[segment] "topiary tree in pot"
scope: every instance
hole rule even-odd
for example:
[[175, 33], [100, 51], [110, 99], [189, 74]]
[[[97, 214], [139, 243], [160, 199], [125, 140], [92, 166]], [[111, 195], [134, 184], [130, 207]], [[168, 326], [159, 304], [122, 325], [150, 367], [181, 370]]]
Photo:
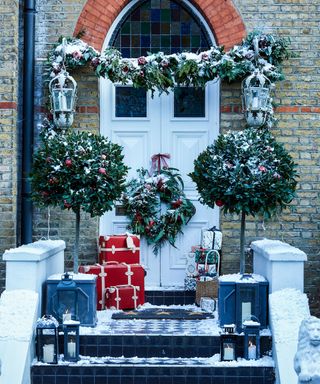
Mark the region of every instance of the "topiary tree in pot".
[[248, 128], [243, 131], [221, 134], [214, 143], [206, 148], [194, 162], [194, 171], [189, 175], [196, 184], [200, 197], [200, 202], [212, 208], [216, 206], [221, 207], [225, 213], [241, 214], [240, 253], [240, 274], [245, 274], [245, 220], [247, 215], [260, 215], [271, 217], [276, 211], [280, 211], [288, 205], [293, 199], [297, 182], [295, 165], [291, 157], [282, 145], [278, 143], [268, 130]]
[[76, 216], [76, 231], [74, 251], [74, 272], [77, 273], [78, 267], [80, 220], [81, 209], [93, 217], [100, 216], [105, 212], [111, 210], [116, 199], [120, 198], [124, 188], [125, 179], [128, 169], [123, 162], [122, 147], [111, 142], [105, 137], [86, 132], [66, 131], [57, 132], [57, 128], [46, 128], [41, 133], [42, 143], [34, 154], [33, 167], [31, 175], [32, 199], [41, 206], [56, 206], [62, 209], [72, 210]]

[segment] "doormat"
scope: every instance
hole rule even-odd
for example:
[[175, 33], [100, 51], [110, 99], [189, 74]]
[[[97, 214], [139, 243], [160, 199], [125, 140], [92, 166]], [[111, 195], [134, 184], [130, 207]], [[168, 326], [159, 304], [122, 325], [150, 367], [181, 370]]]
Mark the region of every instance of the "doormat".
[[183, 309], [179, 309], [155, 308], [149, 308], [142, 310], [133, 310], [114, 313], [112, 316], [112, 319], [120, 320], [131, 319], [160, 319], [183, 320], [198, 320], [210, 318], [211, 320], [215, 316], [211, 313], [200, 311], [195, 311]]

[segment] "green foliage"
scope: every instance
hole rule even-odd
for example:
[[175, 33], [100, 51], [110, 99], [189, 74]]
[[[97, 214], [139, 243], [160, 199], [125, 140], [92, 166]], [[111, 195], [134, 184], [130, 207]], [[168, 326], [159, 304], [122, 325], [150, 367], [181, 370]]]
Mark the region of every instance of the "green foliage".
[[[189, 85], [197, 87], [204, 87], [207, 82], [219, 78], [229, 82], [242, 80], [257, 68], [272, 81], [282, 80], [283, 76], [280, 65], [286, 59], [292, 56], [289, 50], [289, 40], [254, 31], [240, 44], [232, 48], [229, 52], [225, 52], [223, 47], [214, 47], [207, 51], [197, 54], [185, 52], [177, 54], [165, 55], [161, 52], [136, 59], [130, 59], [122, 58], [121, 53], [113, 48], [108, 48], [101, 54], [81, 40], [73, 38], [68, 38], [65, 62], [67, 68], [74, 69], [89, 64], [93, 67], [97, 76], [107, 78], [114, 82], [119, 82], [124, 84], [131, 83], [136, 87], [141, 87], [153, 92], [158, 91], [159, 93], [166, 92], [178, 85]], [[57, 45], [49, 56], [49, 62], [51, 66], [51, 77], [57, 74], [62, 68], [62, 45]], [[255, 57], [253, 41], [254, 37], [258, 37], [259, 59]]]
[[197, 186], [198, 191], [201, 197], [201, 203], [205, 204], [212, 208], [216, 205], [223, 206], [224, 211], [231, 213], [259, 214], [271, 216], [277, 209], [281, 210], [292, 201], [297, 183], [295, 165], [291, 157], [282, 145], [276, 142], [268, 130], [257, 130], [249, 128], [240, 132], [232, 132], [219, 136], [213, 145], [208, 146], [206, 150], [202, 152], [194, 162], [194, 171], [189, 175]]
[[79, 213], [80, 208], [94, 216], [100, 216], [105, 212], [112, 209], [114, 200], [119, 198], [124, 188], [125, 178], [128, 169], [123, 162], [122, 147], [112, 143], [106, 138], [91, 133], [70, 131], [66, 132], [58, 132], [52, 128], [42, 131], [42, 143], [34, 155], [33, 168], [31, 175], [32, 193], [33, 200], [41, 206], [57, 206], [63, 209], [69, 209]]
[[131, 180], [128, 184], [125, 193], [122, 198], [122, 202], [130, 221], [129, 229], [135, 233], [144, 236], [149, 244], [154, 245], [154, 252], [157, 253], [162, 245], [167, 241], [174, 246], [177, 235], [182, 232], [183, 225], [186, 225], [195, 213], [195, 208], [191, 202], [184, 196], [182, 179], [177, 169], [171, 168], [163, 168], [160, 172], [156, 172], [150, 177], [147, 170], [142, 168], [138, 172], [138, 178]]

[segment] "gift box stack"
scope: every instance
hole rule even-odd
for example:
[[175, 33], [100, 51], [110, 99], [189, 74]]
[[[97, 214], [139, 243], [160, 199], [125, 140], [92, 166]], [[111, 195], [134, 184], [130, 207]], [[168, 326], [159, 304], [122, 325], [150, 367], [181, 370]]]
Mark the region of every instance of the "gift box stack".
[[144, 304], [144, 286], [145, 270], [140, 264], [140, 236], [127, 233], [122, 235], [99, 236], [99, 263], [94, 265], [80, 266], [78, 271], [82, 273], [93, 274], [98, 276], [96, 285], [97, 291], [97, 310], [109, 309], [135, 309], [140, 305]]
[[222, 232], [215, 227], [208, 229], [201, 229], [201, 244], [191, 247], [191, 251], [188, 255], [187, 260], [185, 283], [185, 291], [196, 290], [198, 281], [208, 281], [219, 275], [220, 263], [220, 253], [222, 242]]

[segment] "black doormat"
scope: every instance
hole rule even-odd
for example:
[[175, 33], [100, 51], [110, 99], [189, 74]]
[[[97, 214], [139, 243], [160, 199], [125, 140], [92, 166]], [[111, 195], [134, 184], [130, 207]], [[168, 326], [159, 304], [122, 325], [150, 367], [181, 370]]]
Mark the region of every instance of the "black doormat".
[[180, 309], [154, 308], [150, 308], [142, 310], [132, 310], [128, 311], [118, 312], [112, 315], [112, 319], [122, 320], [129, 319], [160, 319], [183, 320], [198, 320], [210, 318], [214, 318], [214, 315], [211, 313], [200, 311], [193, 311], [184, 309]]

